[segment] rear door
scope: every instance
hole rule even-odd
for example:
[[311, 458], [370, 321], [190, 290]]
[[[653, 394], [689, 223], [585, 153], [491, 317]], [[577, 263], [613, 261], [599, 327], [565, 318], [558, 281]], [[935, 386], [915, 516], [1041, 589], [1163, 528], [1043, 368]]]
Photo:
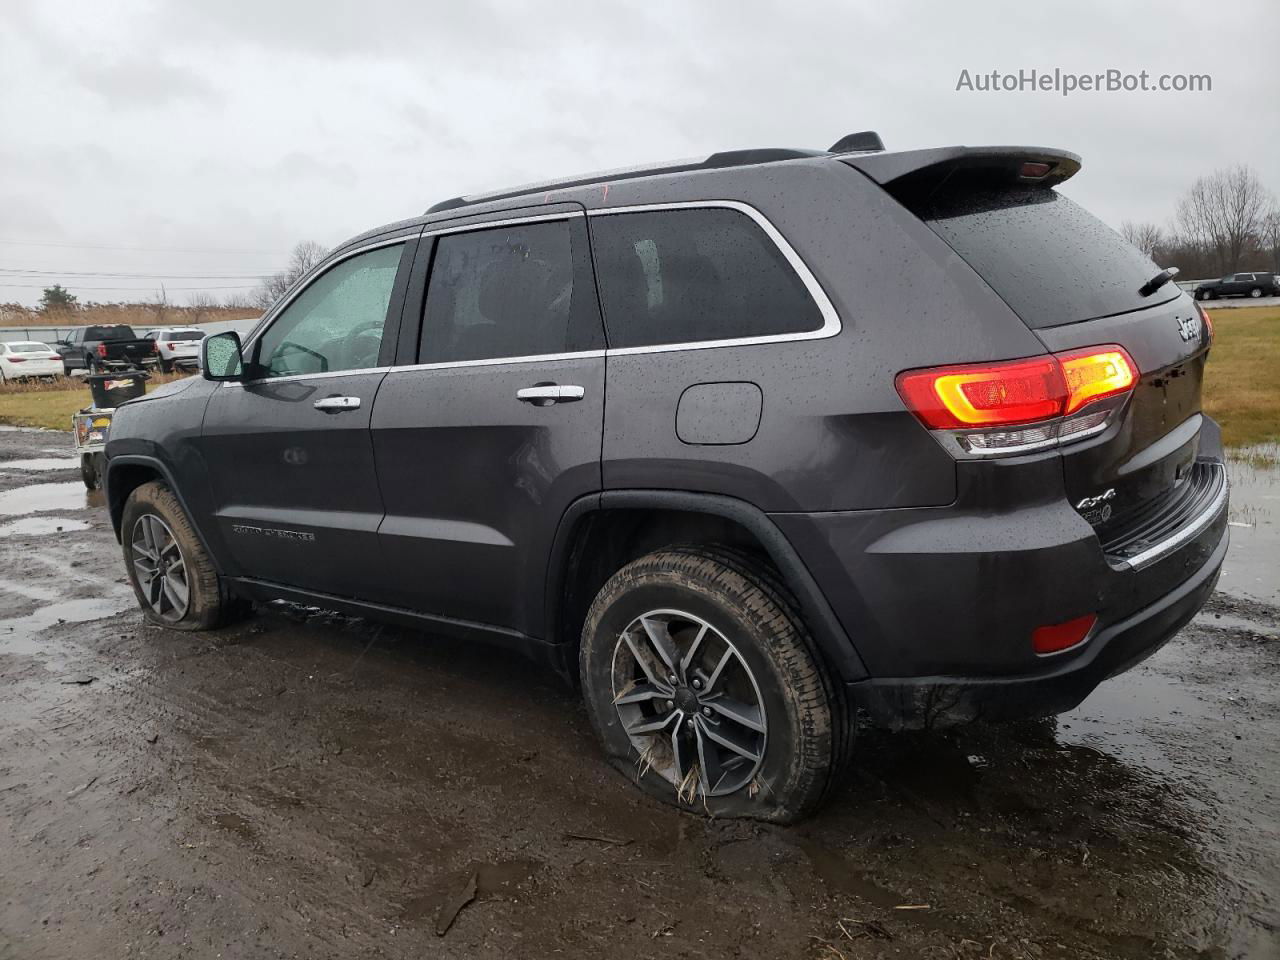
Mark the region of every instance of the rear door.
[[570, 502], [600, 489], [600, 458], [604, 400], [603, 339], [582, 208], [564, 204], [523, 220], [511, 213], [437, 234], [417, 339], [406, 348], [413, 363], [390, 371], [379, 393], [372, 420], [373, 443], [386, 512], [379, 534], [397, 605], [440, 616], [542, 636], [546, 562], [558, 522]]
[[968, 180], [961, 172], [926, 199], [915, 201], [914, 208], [1022, 318], [1051, 352], [1118, 343], [1137, 364], [1141, 378], [1121, 416], [1099, 435], [1061, 447], [1067, 493], [1073, 504], [1098, 531], [1105, 545], [1170, 501], [1181, 487], [1217, 479], [1194, 469], [1198, 457], [1219, 458], [1215, 430], [1209, 442], [1202, 442], [1201, 392], [1210, 335], [1192, 298], [1170, 282], [1144, 297], [1139, 289], [1161, 269], [1099, 220], [1053, 189], [1032, 185]]
[[404, 288], [417, 241], [403, 237], [347, 252], [320, 272], [276, 313], [255, 340], [246, 345], [246, 381], [220, 384], [207, 406], [201, 443], [214, 494], [217, 525], [243, 576], [345, 597], [379, 600], [386, 584], [376, 532], [383, 514], [369, 429], [374, 400], [395, 349]]

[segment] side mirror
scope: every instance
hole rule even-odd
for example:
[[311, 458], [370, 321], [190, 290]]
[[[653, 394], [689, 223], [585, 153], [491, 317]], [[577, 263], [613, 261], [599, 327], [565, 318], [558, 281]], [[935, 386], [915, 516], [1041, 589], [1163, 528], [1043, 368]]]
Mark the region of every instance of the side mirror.
[[201, 367], [204, 378], [213, 381], [239, 381], [243, 375], [243, 366], [242, 345], [238, 334], [233, 331], [209, 336], [202, 341], [201, 350]]

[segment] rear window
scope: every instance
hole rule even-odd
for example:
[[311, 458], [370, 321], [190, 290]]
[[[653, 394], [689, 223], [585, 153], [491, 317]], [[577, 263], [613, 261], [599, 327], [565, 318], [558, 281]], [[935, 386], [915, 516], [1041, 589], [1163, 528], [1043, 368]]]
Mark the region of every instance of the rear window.
[[1172, 282], [1145, 299], [1138, 294], [1139, 288], [1161, 269], [1109, 227], [1070, 200], [1051, 190], [1032, 188], [947, 189], [912, 207], [995, 291], [1032, 328], [1051, 327], [1145, 308], [1177, 297], [1181, 290]]
[[112, 340], [128, 340], [137, 339], [131, 327], [126, 325], [118, 325], [114, 326], [99, 326], [86, 328], [85, 339], [101, 341]]
[[630, 347], [712, 341], [807, 332], [822, 328], [823, 316], [804, 284], [774, 242], [746, 214], [728, 208], [697, 208], [603, 215], [592, 218], [592, 241], [597, 263], [597, 278], [611, 347]]
[[200, 340], [204, 338], [205, 334], [204, 332], [193, 330], [174, 330], [169, 331], [160, 338], [169, 341], [185, 341]]
[[49, 352], [51, 348], [43, 343], [29, 342], [31, 343], [15, 343], [9, 344], [9, 348], [12, 352], [21, 353], [40, 353]]

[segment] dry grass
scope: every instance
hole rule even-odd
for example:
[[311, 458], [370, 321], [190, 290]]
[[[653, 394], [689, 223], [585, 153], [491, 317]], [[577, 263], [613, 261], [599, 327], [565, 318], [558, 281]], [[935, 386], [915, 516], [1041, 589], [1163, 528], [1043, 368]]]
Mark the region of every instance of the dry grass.
[[[1206, 372], [1204, 403], [1206, 411], [1222, 424], [1225, 444], [1236, 447], [1280, 441], [1280, 310], [1273, 307], [1214, 309], [1215, 343]], [[89, 402], [87, 387], [80, 385], [70, 388], [65, 380], [49, 384], [10, 384], [0, 387], [0, 423], [69, 429], [69, 415]], [[182, 375], [154, 374], [148, 385], [152, 386]]]
[[1215, 332], [1215, 342], [1206, 371], [1204, 401], [1205, 411], [1222, 425], [1224, 443], [1230, 446], [1246, 446], [1280, 440], [1280, 309], [1273, 307], [1211, 309]]
[[134, 303], [130, 304], [95, 304], [71, 310], [46, 312], [13, 304], [0, 304], [0, 327], [62, 327], [92, 325], [129, 324], [141, 332], [159, 326], [175, 327], [208, 322], [238, 320], [256, 316], [260, 311], [251, 307], [193, 307]]
[[[60, 378], [51, 382], [7, 383], [0, 387], [0, 423], [23, 426], [69, 431], [73, 414], [91, 403], [92, 398], [88, 386], [77, 380]], [[147, 382], [148, 391], [159, 385], [190, 375], [177, 373], [168, 374], [157, 372]]]

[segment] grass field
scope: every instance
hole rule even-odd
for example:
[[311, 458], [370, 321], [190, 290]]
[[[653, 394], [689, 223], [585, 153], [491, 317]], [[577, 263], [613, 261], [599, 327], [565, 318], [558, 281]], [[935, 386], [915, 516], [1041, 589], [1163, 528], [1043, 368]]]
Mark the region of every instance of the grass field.
[[1215, 330], [1215, 342], [1206, 371], [1204, 408], [1222, 425], [1224, 440], [1229, 446], [1245, 446], [1280, 440], [1280, 310], [1272, 306], [1210, 310]]
[[[7, 383], [0, 387], [0, 424], [4, 424], [70, 431], [72, 414], [91, 403], [92, 398], [88, 386], [76, 380], [61, 379], [53, 382]], [[181, 378], [184, 374], [153, 373], [147, 384], [147, 389]]]
[[[1221, 423], [1225, 442], [1231, 446], [1244, 446], [1280, 440], [1280, 309], [1269, 307], [1224, 309], [1212, 311], [1216, 337], [1206, 374], [1204, 405], [1207, 412]], [[89, 403], [89, 390], [81, 384], [67, 390], [66, 385], [6, 385], [0, 388], [0, 423], [68, 430], [72, 413]], [[149, 383], [149, 387], [173, 378], [159, 373]]]

